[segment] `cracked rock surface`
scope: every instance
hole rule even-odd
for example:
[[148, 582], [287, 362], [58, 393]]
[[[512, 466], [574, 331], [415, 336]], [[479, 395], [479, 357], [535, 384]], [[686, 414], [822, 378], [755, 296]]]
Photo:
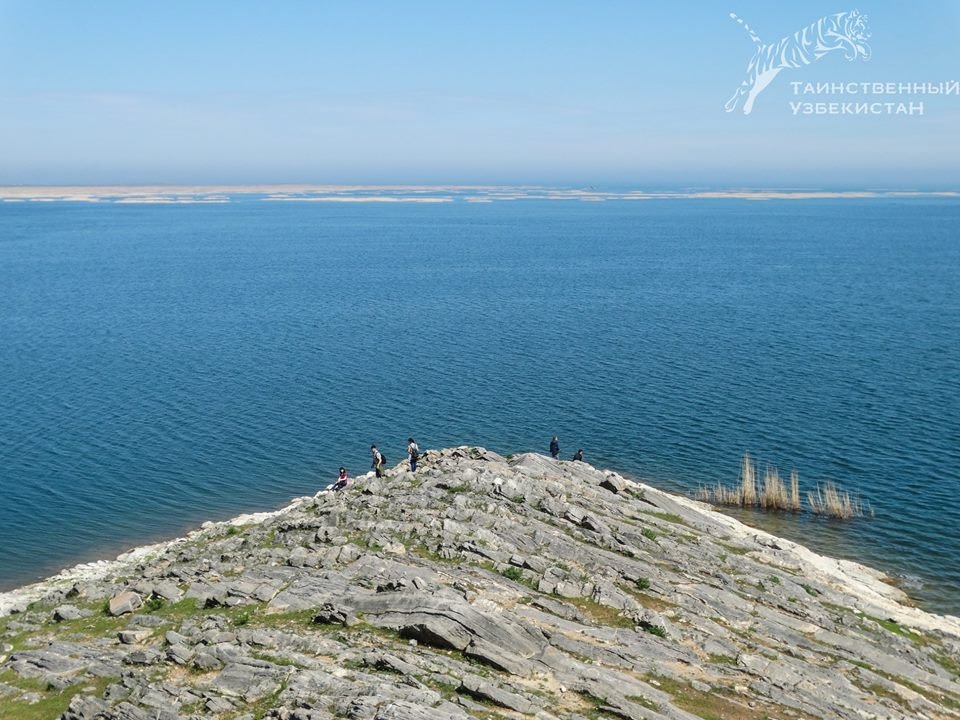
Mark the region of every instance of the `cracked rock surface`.
[[345, 490], [299, 499], [281, 511], [207, 525], [188, 536], [0, 596], [0, 719], [49, 717], [67, 720], [259, 720], [432, 720], [486, 718], [687, 720], [694, 718], [749, 720], [797, 718], [960, 718], [960, 620], [917, 610], [881, 573], [854, 563], [827, 558], [739, 523], [705, 506], [588, 466], [529, 454], [505, 458], [478, 447], [424, 452], [416, 475], [398, 465], [383, 478], [361, 477]]

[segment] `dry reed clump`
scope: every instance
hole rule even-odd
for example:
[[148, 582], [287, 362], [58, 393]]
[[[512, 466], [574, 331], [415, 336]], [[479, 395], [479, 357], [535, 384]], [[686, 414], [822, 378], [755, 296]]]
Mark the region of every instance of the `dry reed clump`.
[[828, 481], [822, 486], [818, 486], [816, 492], [808, 492], [808, 502], [813, 513], [839, 519], [848, 519], [854, 517], [861, 517], [867, 514], [873, 515], [873, 511], [858, 498], [845, 491], [840, 489], [832, 482]]
[[796, 470], [792, 470], [790, 476], [791, 486], [789, 504], [789, 509], [794, 512], [798, 512], [802, 509], [799, 488], [799, 472]]
[[759, 497], [759, 504], [762, 509], [769, 509], [784, 510], [788, 509], [788, 499], [785, 485], [776, 468], [768, 466], [765, 471], [764, 477], [763, 490]]
[[741, 483], [741, 498], [743, 506], [754, 506], [757, 502], [757, 495], [754, 464], [748, 453], [745, 453], [741, 463], [740, 479]]
[[[745, 453], [741, 462], [739, 485], [725, 486], [719, 482], [715, 488], [700, 487], [696, 495], [697, 499], [719, 505], [749, 507], [757, 507], [768, 510], [800, 512], [802, 508], [799, 484], [799, 472], [793, 469], [790, 474], [789, 489], [776, 468], [769, 465], [765, 471], [761, 489], [758, 493], [755, 465], [749, 453]], [[831, 482], [827, 482], [822, 487], [818, 486], [817, 491], [808, 493], [808, 500], [811, 511], [815, 514], [836, 518], [847, 519], [873, 513], [869, 506], [847, 492], [839, 489]]]
[[719, 505], [752, 507], [758, 504], [758, 498], [756, 484], [756, 475], [753, 461], [749, 453], [745, 453], [741, 462], [739, 486], [725, 486], [718, 482], [715, 488], [701, 487], [697, 493], [697, 499]]

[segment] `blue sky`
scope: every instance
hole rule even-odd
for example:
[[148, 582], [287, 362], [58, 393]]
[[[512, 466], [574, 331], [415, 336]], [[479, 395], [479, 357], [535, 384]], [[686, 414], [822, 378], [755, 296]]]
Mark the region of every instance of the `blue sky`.
[[754, 45], [727, 13], [740, 14], [767, 41], [789, 35], [820, 17], [855, 7], [834, 0], [790, 5], [741, 0], [660, 4], [641, 2], [333, 2], [72, 2], [0, 0], [0, 184], [209, 183], [309, 182], [324, 183], [535, 183], [653, 187], [851, 187], [960, 189], [960, 96], [880, 97], [872, 100], [924, 101], [924, 116], [793, 116], [790, 101], [844, 99], [792, 97], [791, 81], [939, 82], [960, 79], [960, 5], [953, 0], [911, 3], [880, 0], [856, 5], [869, 16], [873, 58], [849, 62], [837, 51], [804, 68], [784, 71], [758, 98], [753, 114], [725, 113], [722, 107], [743, 79]]

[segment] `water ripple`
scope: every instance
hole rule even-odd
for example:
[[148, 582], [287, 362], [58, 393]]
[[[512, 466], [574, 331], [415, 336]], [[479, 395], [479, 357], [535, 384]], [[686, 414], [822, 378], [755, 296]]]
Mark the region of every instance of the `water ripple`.
[[910, 577], [932, 608], [960, 612], [960, 539], [940, 530], [960, 520], [954, 499], [960, 478], [960, 248], [953, 239], [960, 212], [953, 201], [830, 201], [747, 203], [690, 200], [670, 203], [528, 203], [524, 205], [346, 208], [233, 203], [214, 207], [9, 207], [0, 214], [0, 243], [0, 491], [0, 587], [10, 587], [72, 563], [182, 531], [205, 519], [270, 507], [326, 484], [340, 464], [365, 472], [373, 441], [397, 462], [411, 433], [426, 447], [472, 442], [505, 452], [542, 449], [555, 433], [566, 453], [583, 446], [589, 459], [688, 493], [703, 483], [734, 482], [744, 449], [785, 472], [798, 467], [805, 488], [830, 478], [863, 495], [878, 510], [876, 519], [850, 524], [742, 513], [746, 519], [825, 551], [861, 559]]

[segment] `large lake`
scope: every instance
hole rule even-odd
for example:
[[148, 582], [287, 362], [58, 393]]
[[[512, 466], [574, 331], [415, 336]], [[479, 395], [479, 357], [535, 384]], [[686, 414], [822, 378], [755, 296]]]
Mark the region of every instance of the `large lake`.
[[686, 199], [602, 202], [524, 200], [487, 203], [295, 203], [241, 197], [222, 205], [131, 205], [54, 202], [0, 204], [0, 589], [10, 589], [78, 562], [112, 555], [138, 544], [178, 535], [205, 520], [276, 507], [329, 483], [342, 463], [354, 474], [367, 471], [372, 441], [395, 463], [412, 434], [423, 448], [470, 443], [507, 453], [545, 450], [556, 433], [566, 458], [582, 446], [586, 460], [692, 496], [699, 485], [736, 481], [743, 451], [786, 474], [796, 467], [805, 489], [830, 479], [870, 501], [877, 516], [848, 522], [749, 513], [747, 520], [820, 551], [858, 559], [902, 576], [909, 590], [936, 611], [960, 613], [960, 205], [957, 199], [708, 200]]

